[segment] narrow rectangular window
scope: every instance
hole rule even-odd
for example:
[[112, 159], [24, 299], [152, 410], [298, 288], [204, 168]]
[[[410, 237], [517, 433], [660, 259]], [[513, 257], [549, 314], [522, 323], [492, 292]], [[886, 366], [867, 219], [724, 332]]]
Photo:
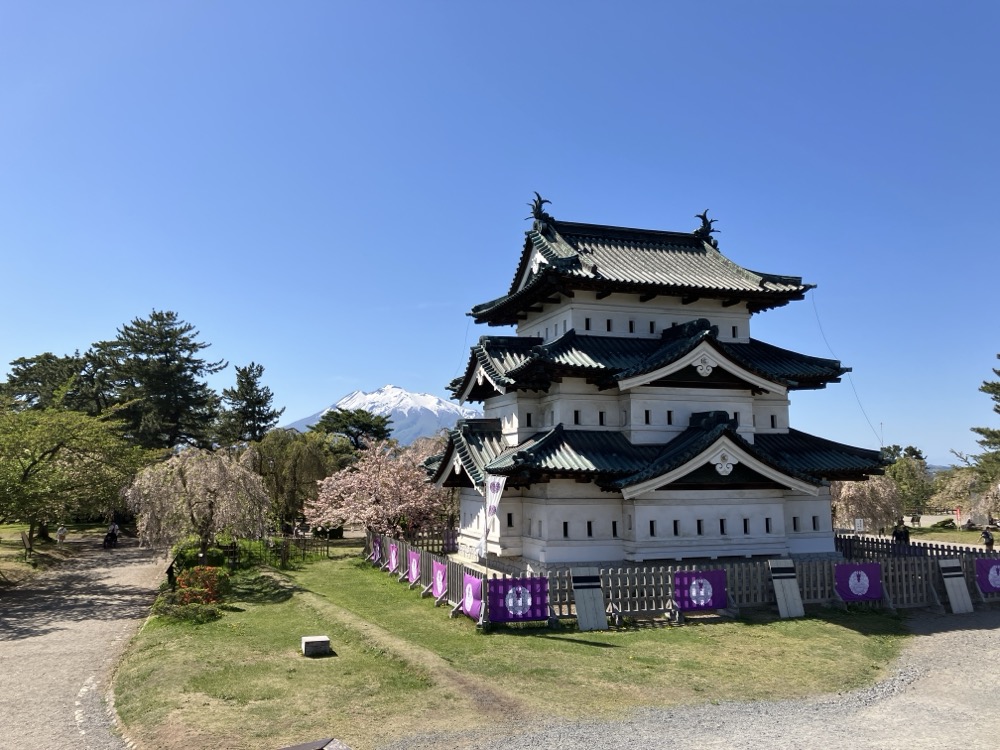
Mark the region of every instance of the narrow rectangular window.
[[792, 518], [792, 522], [793, 532], [798, 532], [799, 530], [799, 516], [798, 518], [797, 516]]
[[586, 319], [585, 317], [585, 330], [589, 331], [590, 329], [591, 331], [591, 320], [588, 316]]
[[527, 532], [528, 536], [531, 536], [532, 528], [532, 519], [528, 518], [527, 521]]
[[563, 527], [563, 536], [564, 538], [568, 538], [569, 534], [568, 522], [564, 521], [562, 525]]
[[538, 519], [537, 526], [537, 536], [540, 538], [542, 535], [542, 521]]
[[655, 529], [655, 520], [650, 520], [649, 523], [649, 533], [650, 537], [654, 537], [656, 536]]
[[507, 513], [507, 527], [511, 529], [514, 525], [513, 518], [513, 514], [511, 513]]
[[617, 538], [618, 536], [617, 521], [612, 521], [612, 537]]
[[568, 325], [566, 320], [564, 320], [562, 324], [562, 333], [566, 334], [567, 330], [567, 325]]
[[679, 520], [674, 519], [672, 523], [672, 527], [673, 535], [675, 536], [679, 536]]
[[545, 335], [544, 337], [546, 341], [549, 337], [549, 327], [546, 327], [545, 330]]
[[628, 514], [627, 519], [627, 527], [630, 532], [632, 529], [632, 518], [631, 514]]
[[672, 426], [673, 422], [673, 414], [672, 410], [668, 410], [667, 413], [667, 424]]
[[525, 423], [526, 427], [531, 427], [532, 425], [532, 413], [530, 412], [526, 412], [525, 417]]
[[770, 425], [772, 429], [776, 429], [777, 427], [777, 419], [776, 415], [771, 414], [773, 415], [770, 415]]
[[629, 333], [635, 333], [635, 321], [631, 320], [629, 322]]
[[738, 427], [740, 424], [740, 413], [735, 411], [734, 410], [733, 417], [735, 423]]
[[612, 323], [612, 319], [607, 319], [606, 322], [606, 329], [609, 333], [613, 330]]
[[587, 520], [587, 536], [592, 538], [593, 534], [593, 526], [592, 521]]
[[735, 326], [732, 326], [732, 338], [736, 339], [737, 337], [738, 339], [738, 326], [733, 325]]
[[750, 533], [750, 529], [749, 526], [750, 526], [748, 518], [744, 518], [743, 521], [743, 531], [744, 535], [748, 535]]
[[721, 518], [719, 520], [720, 535], [724, 536], [727, 535], [726, 520], [727, 519]]
[[646, 409], [644, 413], [644, 420], [645, 424], [649, 425], [651, 422], [651, 414], [650, 410]]
[[603, 411], [599, 411], [599, 423], [600, 427], [605, 425], [605, 412]]
[[574, 410], [574, 415], [573, 417], [575, 426], [580, 424], [580, 411], [578, 410]]
[[815, 532], [819, 530], [819, 517], [815, 515], [813, 516], [812, 517], [812, 528]]
[[650, 321], [649, 324], [649, 333], [654, 335], [655, 331], [655, 321]]
[[769, 516], [765, 520], [765, 533], [769, 534], [772, 533], [772, 520]]
[[699, 536], [703, 535], [703, 519], [697, 519], [696, 524], [696, 532]]

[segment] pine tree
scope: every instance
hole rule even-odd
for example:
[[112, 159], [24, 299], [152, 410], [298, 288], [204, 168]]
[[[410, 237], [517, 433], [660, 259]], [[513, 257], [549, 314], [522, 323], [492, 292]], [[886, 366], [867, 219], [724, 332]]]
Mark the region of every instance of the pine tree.
[[356, 451], [364, 450], [370, 445], [380, 441], [389, 440], [391, 433], [391, 419], [384, 416], [375, 415], [363, 409], [348, 410], [341, 408], [326, 411], [318, 422], [310, 427], [310, 431], [344, 435], [348, 439]]
[[[981, 437], [977, 443], [985, 449], [983, 453], [975, 457], [977, 469], [985, 481], [989, 482], [1000, 479], [1000, 428], [978, 427], [972, 427], [972, 431]], [[1000, 381], [984, 381], [979, 390], [989, 395], [994, 403], [993, 409], [994, 413], [1000, 415]], [[993, 373], [1000, 378], [1000, 369], [993, 368]], [[1000, 353], [996, 356], [1000, 360]]]
[[284, 409], [276, 410], [272, 408], [273, 394], [271, 390], [260, 382], [264, 369], [261, 365], [252, 362], [245, 367], [236, 366], [236, 387], [222, 390], [222, 399], [225, 406], [220, 416], [219, 437], [221, 443], [229, 445], [242, 442], [259, 442], [277, 423]]

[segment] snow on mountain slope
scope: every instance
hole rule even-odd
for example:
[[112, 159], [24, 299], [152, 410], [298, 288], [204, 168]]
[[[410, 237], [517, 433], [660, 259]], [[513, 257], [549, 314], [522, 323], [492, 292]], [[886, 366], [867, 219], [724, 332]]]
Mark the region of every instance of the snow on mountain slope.
[[480, 417], [482, 413], [426, 393], [412, 393], [393, 385], [387, 385], [373, 392], [354, 391], [327, 408], [317, 413], [286, 426], [304, 432], [330, 410], [340, 408], [348, 410], [363, 409], [379, 416], [388, 416], [391, 420], [392, 436], [405, 446], [420, 437], [434, 435], [442, 429], [452, 427], [459, 419]]

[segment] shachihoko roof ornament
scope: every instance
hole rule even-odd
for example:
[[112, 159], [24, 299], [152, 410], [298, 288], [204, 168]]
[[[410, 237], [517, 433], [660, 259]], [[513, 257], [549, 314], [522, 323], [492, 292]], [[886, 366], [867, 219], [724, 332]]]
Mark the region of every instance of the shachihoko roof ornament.
[[718, 243], [716, 239], [712, 237], [712, 233], [718, 233], [720, 230], [714, 228], [713, 226], [717, 219], [708, 219], [708, 208], [703, 213], [694, 215], [695, 217], [701, 219], [702, 223], [701, 227], [697, 228], [692, 234], [707, 242], [714, 248], [718, 249]]
[[531, 215], [525, 218], [530, 218], [534, 220], [533, 228], [540, 233], [544, 233], [549, 225], [553, 220], [552, 216], [547, 213], [544, 209], [544, 204], [549, 204], [552, 202], [542, 198], [538, 192], [534, 190], [535, 199], [528, 204], [532, 211]]

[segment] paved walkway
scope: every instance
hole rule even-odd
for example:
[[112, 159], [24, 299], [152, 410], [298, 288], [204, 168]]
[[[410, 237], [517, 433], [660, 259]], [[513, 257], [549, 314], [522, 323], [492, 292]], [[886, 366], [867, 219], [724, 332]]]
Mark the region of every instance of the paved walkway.
[[139, 549], [136, 540], [123, 539], [117, 550], [103, 550], [98, 540], [81, 541], [78, 557], [20, 587], [0, 592], [0, 750], [36, 747], [113, 750], [127, 747], [116, 734], [104, 700], [113, 667], [129, 639], [146, 617], [167, 563], [148, 549]]

